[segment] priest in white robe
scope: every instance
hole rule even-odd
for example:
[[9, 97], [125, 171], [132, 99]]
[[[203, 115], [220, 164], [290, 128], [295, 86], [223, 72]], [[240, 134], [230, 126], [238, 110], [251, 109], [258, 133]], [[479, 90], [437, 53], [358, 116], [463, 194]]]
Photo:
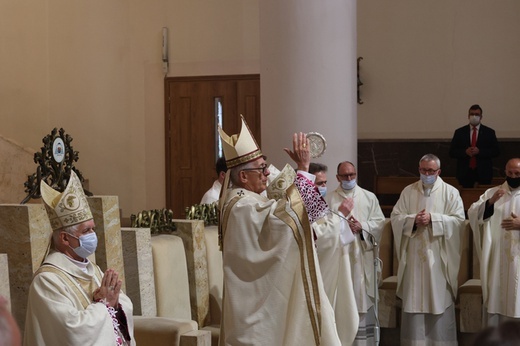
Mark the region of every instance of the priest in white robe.
[[[298, 175], [290, 167], [283, 170], [280, 178], [270, 186], [279, 192], [278, 199], [269, 199], [260, 194], [266, 190], [269, 170], [262, 154], [243, 119], [240, 135], [227, 136], [221, 129], [220, 133], [232, 186], [224, 191], [220, 201], [220, 220], [224, 273], [223, 312], [220, 339], [220, 345], [325, 345], [329, 346], [341, 345], [335, 327], [333, 310], [324, 292], [310, 223], [326, 213], [327, 207], [313, 183], [313, 176], [307, 173], [310, 158], [308, 141], [303, 133], [293, 137], [293, 151], [286, 150], [299, 167]], [[228, 186], [227, 177], [223, 186]]]
[[[338, 188], [331, 193], [329, 207], [336, 211], [341, 204], [346, 202], [347, 210], [346, 214], [350, 228], [355, 236], [353, 242], [348, 245], [348, 254], [356, 304], [359, 315], [359, 324], [356, 337], [353, 345], [375, 345], [376, 337], [375, 332], [376, 324], [374, 308], [375, 292], [378, 278], [375, 274], [373, 241], [380, 242], [385, 219], [377, 198], [373, 193], [360, 187], [357, 183], [357, 172], [353, 163], [346, 161], [338, 165], [336, 177], [339, 183]], [[378, 276], [382, 268], [378, 265]]]
[[486, 312], [484, 322], [487, 326], [495, 326], [507, 320], [512, 319], [520, 320], [520, 294], [519, 290], [520, 272], [520, 158], [513, 158], [506, 163], [506, 181], [501, 185], [489, 189], [480, 197], [478, 201], [472, 204], [468, 212], [471, 227], [473, 231], [475, 245], [480, 263], [483, 300], [484, 307]]
[[108, 269], [104, 275], [98, 266], [94, 264], [87, 258], [96, 252], [97, 238], [94, 230], [95, 224], [79, 179], [72, 170], [68, 185], [63, 193], [54, 190], [43, 181], [40, 186], [42, 197], [53, 230], [51, 250], [35, 274], [29, 290], [24, 339], [24, 345], [30, 346], [59, 345], [69, 346], [84, 345], [102, 346], [127, 345], [135, 345], [132, 314], [133, 306], [130, 300], [121, 290], [122, 282], [115, 271]]
[[[313, 223], [312, 226], [317, 238], [316, 243], [321, 275], [323, 280], [324, 289], [334, 310], [336, 321], [336, 326], [342, 346], [348, 346], [352, 345], [356, 337], [359, 321], [354, 293], [354, 286], [351, 271], [348, 247], [355, 239], [345, 216], [350, 212], [346, 203], [340, 203], [336, 209], [337, 214], [331, 213]], [[311, 163], [308, 172], [316, 176], [315, 184], [323, 197], [326, 197], [327, 171], [327, 166], [319, 163]]]
[[462, 200], [457, 189], [440, 179], [440, 161], [434, 154], [427, 154], [421, 158], [419, 164], [420, 180], [404, 188], [391, 214], [391, 220], [395, 245], [399, 263], [398, 270], [397, 296], [402, 299], [401, 345], [457, 345], [457, 335], [454, 302], [457, 295], [457, 279], [460, 262], [460, 240], [465, 218]]

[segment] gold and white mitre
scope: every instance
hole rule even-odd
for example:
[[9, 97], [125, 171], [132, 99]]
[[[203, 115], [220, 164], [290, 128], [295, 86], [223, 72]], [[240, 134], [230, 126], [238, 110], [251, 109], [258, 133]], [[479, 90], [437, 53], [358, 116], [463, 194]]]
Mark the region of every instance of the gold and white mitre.
[[240, 114], [242, 122], [240, 133], [229, 136], [219, 127], [219, 134], [222, 141], [223, 149], [226, 160], [226, 164], [228, 169], [245, 163], [253, 161], [263, 156], [263, 155], [246, 122], [243, 116]]
[[286, 192], [287, 188], [293, 184], [295, 180], [296, 176], [296, 171], [287, 163], [284, 168], [280, 171], [272, 165], [269, 166], [270, 175], [268, 177], [268, 181], [269, 183], [266, 190], [267, 196], [269, 199], [273, 199], [278, 200], [286, 197]]
[[57, 230], [65, 227], [72, 226], [94, 218], [91, 212], [80, 180], [74, 171], [71, 171], [70, 179], [65, 190], [61, 193], [55, 190], [42, 180], [40, 184], [41, 195], [49, 218], [52, 230]]

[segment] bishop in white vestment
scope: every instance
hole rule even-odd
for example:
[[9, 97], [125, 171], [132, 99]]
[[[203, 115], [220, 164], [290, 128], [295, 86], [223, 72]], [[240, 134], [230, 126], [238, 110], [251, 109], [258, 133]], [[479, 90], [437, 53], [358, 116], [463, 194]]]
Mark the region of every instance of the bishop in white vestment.
[[232, 187], [224, 191], [220, 203], [220, 221], [224, 271], [223, 312], [220, 339], [220, 345], [322, 345], [331, 346], [340, 345], [336, 330], [333, 311], [324, 291], [315, 250], [314, 239], [310, 223], [327, 211], [327, 207], [306, 171], [310, 160], [308, 142], [304, 134], [295, 135], [293, 139], [294, 152], [286, 150], [301, 170], [297, 175], [292, 168], [284, 169], [287, 174], [272, 185], [281, 193], [277, 199], [261, 196], [267, 185], [267, 177], [270, 173], [263, 156], [243, 119], [240, 136], [229, 136], [220, 131], [228, 169], [227, 177], [223, 186], [228, 186], [227, 181], [231, 177]]
[[35, 346], [61, 345], [66, 346], [86, 345], [99, 346], [136, 345], [133, 333], [132, 302], [121, 290], [122, 282], [115, 271], [109, 269], [103, 274], [98, 266], [92, 263], [87, 257], [94, 255], [97, 245], [97, 236], [94, 230], [95, 226], [91, 212], [79, 178], [72, 170], [67, 188], [61, 193], [53, 189], [42, 180], [40, 186], [41, 194], [53, 232], [51, 250], [35, 274], [29, 290], [24, 337], [24, 345]]

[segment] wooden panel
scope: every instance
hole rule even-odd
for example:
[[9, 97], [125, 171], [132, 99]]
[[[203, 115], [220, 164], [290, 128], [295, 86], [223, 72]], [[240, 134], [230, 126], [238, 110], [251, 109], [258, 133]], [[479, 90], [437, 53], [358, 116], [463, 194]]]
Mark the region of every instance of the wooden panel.
[[[216, 177], [215, 167], [217, 142], [215, 107], [215, 99], [219, 98], [222, 106], [223, 122], [223, 128], [229, 134], [237, 133], [240, 125], [239, 110], [246, 111], [251, 115], [244, 114], [253, 133], [259, 137], [260, 117], [259, 75], [249, 75], [245, 76], [183, 77], [166, 78], [165, 82], [166, 102], [165, 126], [166, 130], [166, 164], [167, 208], [172, 209], [176, 218], [185, 218], [185, 208], [200, 202], [202, 196], [212, 185]], [[242, 91], [238, 91], [239, 84]]]

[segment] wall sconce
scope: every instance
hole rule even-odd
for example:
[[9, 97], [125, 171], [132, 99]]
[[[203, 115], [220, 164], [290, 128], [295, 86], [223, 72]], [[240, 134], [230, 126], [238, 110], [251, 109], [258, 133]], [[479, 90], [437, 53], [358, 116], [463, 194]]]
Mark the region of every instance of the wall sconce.
[[163, 26], [162, 31], [162, 66], [163, 72], [166, 76], [168, 72], [169, 63], [168, 52], [168, 28]]
[[357, 103], [359, 104], [363, 104], [363, 102], [361, 99], [360, 88], [363, 84], [360, 77], [360, 61], [364, 58], [362, 57], [358, 57], [357, 60]]

